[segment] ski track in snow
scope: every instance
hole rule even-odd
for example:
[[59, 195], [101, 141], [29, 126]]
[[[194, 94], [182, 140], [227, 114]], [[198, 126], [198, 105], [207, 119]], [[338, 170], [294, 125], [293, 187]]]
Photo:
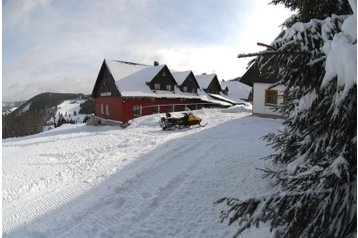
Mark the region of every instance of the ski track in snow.
[[[219, 218], [221, 207], [212, 203], [222, 196], [250, 196], [262, 193], [270, 189], [270, 185], [262, 179], [256, 168], [265, 166], [267, 162], [257, 159], [273, 152], [258, 138], [280, 127], [281, 120], [265, 119], [248, 116], [248, 113], [223, 113], [219, 110], [198, 110], [199, 115], [209, 123], [206, 127], [180, 131], [163, 132], [158, 124], [159, 116], [144, 117], [134, 121], [132, 126], [124, 130], [115, 127], [65, 126], [45, 133], [23, 138], [3, 140], [3, 230], [5, 237], [224, 237], [233, 235], [238, 227], [220, 223]], [[246, 236], [250, 238], [250, 233], [245, 232]]]

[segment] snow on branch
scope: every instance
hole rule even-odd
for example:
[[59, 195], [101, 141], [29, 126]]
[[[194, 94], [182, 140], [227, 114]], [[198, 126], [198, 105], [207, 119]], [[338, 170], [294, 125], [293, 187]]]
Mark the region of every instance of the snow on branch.
[[[303, 236], [308, 235], [312, 237], [320, 236], [326, 234], [334, 234], [338, 237], [343, 237], [350, 233], [351, 225], [354, 225], [354, 219], [346, 219], [346, 217], [352, 217], [352, 212], [346, 207], [350, 207], [354, 201], [349, 200], [349, 195], [355, 192], [354, 183], [349, 186], [342, 186], [335, 189], [319, 190], [321, 191], [310, 190], [303, 192], [283, 192], [245, 199], [230, 198], [224, 197], [215, 202], [215, 204], [226, 203], [228, 209], [221, 212], [221, 223], [228, 219], [230, 225], [231, 223], [238, 222], [239, 226], [238, 230], [234, 237], [238, 237], [243, 231], [251, 227], [259, 227], [260, 222], [265, 223], [271, 221], [271, 230], [275, 229], [279, 233], [279, 237], [298, 237], [300, 233]], [[342, 224], [343, 228], [337, 230], [332, 226], [328, 227], [324, 225], [328, 220], [330, 216], [334, 216], [334, 211], [338, 211], [343, 215], [336, 218], [335, 222]], [[340, 203], [335, 198], [338, 194], [348, 199], [345, 203]], [[309, 218], [316, 217], [313, 221]], [[290, 225], [285, 227], [288, 222]]]
[[321, 88], [325, 88], [332, 80], [337, 79], [338, 87], [343, 89], [339, 94], [339, 98], [337, 101], [337, 105], [341, 104], [342, 100], [348, 95], [349, 90], [355, 86], [357, 82], [357, 46], [356, 27], [357, 29], [356, 20], [356, 16], [352, 15], [344, 21], [342, 28], [343, 32], [335, 35], [332, 40], [325, 41], [324, 50], [327, 56], [326, 67], [325, 66], [326, 73], [323, 79], [322, 83]]

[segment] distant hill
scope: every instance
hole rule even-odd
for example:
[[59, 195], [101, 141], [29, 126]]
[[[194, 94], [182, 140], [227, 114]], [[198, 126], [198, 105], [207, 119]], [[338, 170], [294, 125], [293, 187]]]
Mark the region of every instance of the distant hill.
[[27, 101], [16, 101], [14, 102], [2, 102], [2, 114], [8, 114], [10, 113], [20, 106]]
[[[94, 113], [94, 101], [89, 95], [69, 93], [52, 93], [48, 92], [46, 93], [42, 93], [33, 97], [19, 106], [14, 111], [3, 114], [3, 123], [2, 127], [3, 131], [3, 138], [22, 136], [38, 133], [44, 130], [44, 128], [52, 128], [63, 124], [64, 123], [74, 123], [83, 122], [85, 116]], [[68, 117], [59, 112], [59, 105], [67, 100], [71, 100], [75, 102], [68, 102], [68, 104], [73, 103], [71, 104], [77, 103], [76, 110], [68, 113], [69, 114], [76, 114], [76, 117]], [[77, 114], [86, 114], [83, 116], [77, 116]]]
[[35, 96], [30, 99], [17, 108], [16, 110], [11, 113], [16, 116], [20, 115], [23, 113], [28, 111], [31, 112], [42, 113], [55, 106], [56, 107], [62, 102], [66, 100], [72, 100], [72, 99], [85, 97], [86, 96], [82, 94], [62, 93], [55, 93], [45, 92], [47, 93], [42, 93]]

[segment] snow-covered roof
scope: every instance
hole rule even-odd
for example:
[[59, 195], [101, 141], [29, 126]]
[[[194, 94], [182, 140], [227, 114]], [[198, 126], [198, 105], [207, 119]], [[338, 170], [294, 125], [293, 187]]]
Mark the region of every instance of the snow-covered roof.
[[198, 95], [199, 95], [201, 100], [204, 101], [220, 105], [225, 106], [232, 106], [232, 104], [231, 103], [220, 100], [213, 99], [213, 98], [209, 96], [206, 92], [202, 90], [198, 90]]
[[207, 89], [211, 82], [214, 78], [217, 75], [215, 74], [203, 74], [201, 75], [197, 75], [195, 76], [200, 87], [200, 88], [205, 89]]
[[[182, 92], [178, 86], [175, 86], [173, 91], [156, 90], [152, 91], [147, 82], [153, 81], [153, 79], [166, 65], [151, 66], [147, 65], [131, 63], [129, 62], [105, 59], [106, 64], [115, 81], [116, 87], [123, 97], [143, 97], [166, 98], [175, 98], [198, 99], [211, 103], [213, 103], [225, 106], [231, 106], [230, 103], [214, 99], [207, 94], [203, 90], [198, 90], [198, 93]], [[180, 86], [192, 71], [171, 71], [172, 74], [177, 84]], [[216, 75], [214, 74], [210, 74], [208, 75], [200, 75], [195, 77], [202, 81], [202, 83], [198, 85], [202, 88], [207, 88]]]
[[107, 59], [105, 59], [105, 62], [107, 66], [115, 81], [116, 81], [123, 78], [128, 76], [141, 70], [145, 68], [151, 67], [152, 66], [141, 64], [139, 64], [122, 61]]
[[228, 98], [222, 95], [208, 93], [208, 95], [216, 99], [223, 100], [232, 104], [237, 104], [238, 102], [231, 100]]
[[228, 95], [221, 94], [221, 96], [222, 96], [229, 99], [233, 101], [240, 102], [243, 100], [241, 99], [247, 99], [252, 89], [251, 87], [247, 85], [237, 81], [228, 81], [224, 82], [221, 82], [221, 85], [224, 90], [226, 86], [230, 90], [228, 91]]
[[142, 69], [123, 78], [121, 78], [115, 81], [116, 85], [122, 96], [132, 96], [151, 97], [155, 96], [155, 94], [149, 87], [146, 83], [151, 81], [165, 66], [166, 65], [157, 65], [159, 66], [154, 66], [146, 67]]
[[171, 71], [171, 73], [173, 76], [178, 85], [181, 85], [189, 75], [192, 71], [188, 70], [190, 71], [185, 71], [179, 72], [175, 71]]
[[128, 76], [115, 81], [116, 85], [122, 96], [127, 97], [143, 97], [166, 98], [178, 98], [197, 99], [201, 99], [197, 94], [186, 92], [182, 92], [176, 85], [174, 91], [170, 91], [158, 90], [152, 91], [146, 83], [151, 81], [166, 65], [160, 65], [158, 66], [152, 66], [146, 67]]

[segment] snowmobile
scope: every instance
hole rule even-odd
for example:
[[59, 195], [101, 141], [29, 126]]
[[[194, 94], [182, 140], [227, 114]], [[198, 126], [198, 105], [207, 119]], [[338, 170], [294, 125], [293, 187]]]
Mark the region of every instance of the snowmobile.
[[197, 125], [201, 126], [200, 123], [202, 119], [200, 117], [196, 116], [191, 113], [183, 113], [184, 115], [183, 117], [177, 118], [171, 117], [171, 114], [167, 112], [165, 117], [161, 117], [161, 126], [163, 130], [180, 129], [187, 128], [193, 125]]

